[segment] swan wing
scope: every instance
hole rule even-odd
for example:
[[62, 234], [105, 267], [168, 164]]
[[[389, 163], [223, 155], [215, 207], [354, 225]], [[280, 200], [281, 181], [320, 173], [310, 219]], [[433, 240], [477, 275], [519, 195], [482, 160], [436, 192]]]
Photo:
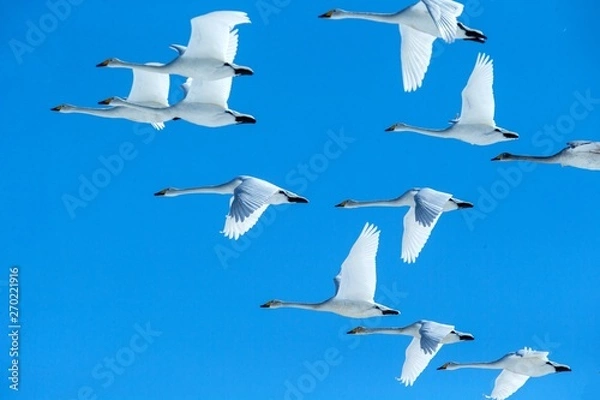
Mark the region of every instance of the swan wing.
[[395, 378], [406, 386], [412, 386], [418, 377], [424, 370], [442, 346], [439, 344], [430, 352], [425, 352], [421, 347], [420, 339], [414, 337], [405, 352], [405, 360], [402, 369], [400, 378]]
[[182, 86], [186, 94], [183, 101], [216, 105], [225, 109], [228, 109], [228, 99], [231, 91], [232, 83], [232, 77], [209, 81], [189, 78], [188, 78]]
[[376, 284], [376, 256], [378, 248], [380, 232], [377, 227], [367, 222], [343, 263], [340, 271], [336, 279], [338, 283], [338, 289], [335, 297], [339, 299], [358, 300], [373, 302]]
[[269, 205], [269, 200], [279, 189], [278, 187], [260, 179], [252, 178], [247, 178], [242, 181], [242, 183], [235, 188], [233, 196], [230, 200], [230, 208], [226, 220], [223, 232], [227, 237], [236, 239], [253, 227]]
[[454, 1], [444, 0], [420, 0], [425, 5], [435, 24], [443, 40], [449, 43], [453, 42], [456, 38], [457, 22], [457, 17], [461, 15], [464, 8], [463, 4], [458, 3]]
[[419, 332], [421, 336], [420, 343], [421, 350], [428, 354], [437, 351], [438, 347], [447, 336], [454, 330], [454, 326], [439, 323], [430, 321], [423, 321]]
[[414, 197], [415, 201], [415, 205], [411, 207], [405, 216], [403, 221], [404, 231], [403, 230], [401, 257], [404, 262], [411, 263], [415, 261], [428, 239], [443, 210], [445, 203], [453, 196], [450, 194], [436, 191], [432, 189], [425, 188], [420, 190]]
[[238, 45], [238, 35], [237, 30], [232, 30], [237, 24], [251, 23], [246, 13], [234, 11], [218, 11], [196, 17], [191, 20], [191, 35], [185, 53], [180, 57], [208, 58], [212, 58], [220, 60], [227, 63], [231, 63], [235, 57]]
[[[133, 80], [131, 89], [126, 101], [143, 105], [149, 103], [159, 107], [169, 107], [168, 96], [170, 84], [169, 75], [158, 73], [133, 69]], [[145, 65], [163, 65], [158, 63], [148, 63]]]
[[493, 91], [493, 62], [489, 56], [481, 53], [479, 53], [473, 70], [465, 87], [462, 92], [462, 105], [459, 123], [480, 124], [485, 124], [495, 126], [494, 118], [495, 108], [495, 103]]
[[496, 400], [502, 400], [506, 399], [513, 394], [520, 388], [524, 385], [529, 378], [528, 376], [514, 373], [507, 370], [503, 370], [497, 378], [496, 377], [494, 388], [491, 394], [485, 398]]
[[401, 55], [400, 53], [403, 83], [405, 92], [409, 92], [417, 90], [421, 85], [429, 65], [432, 53], [432, 48], [435, 37], [404, 25], [399, 25], [401, 40]]

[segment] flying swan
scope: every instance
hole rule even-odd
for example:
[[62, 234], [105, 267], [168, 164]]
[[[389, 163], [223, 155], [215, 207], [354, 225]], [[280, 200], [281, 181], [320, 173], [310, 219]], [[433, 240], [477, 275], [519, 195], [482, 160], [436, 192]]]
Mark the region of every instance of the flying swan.
[[167, 188], [155, 193], [154, 196], [171, 197], [190, 194], [231, 194], [229, 213], [226, 217], [223, 233], [227, 238], [236, 240], [252, 228], [269, 205], [275, 205], [289, 203], [308, 203], [307, 199], [296, 194], [281, 188], [261, 179], [249, 176], [240, 176], [222, 185], [198, 187], [185, 189]]
[[[101, 101], [98, 103], [135, 110], [152, 116], [155, 121], [164, 121], [182, 119], [194, 124], [207, 127], [219, 127], [236, 124], [254, 124], [257, 120], [251, 115], [242, 113], [229, 109], [228, 100], [232, 85], [232, 77], [208, 81], [189, 78], [181, 87], [185, 94], [183, 99], [172, 106], [159, 108], [147, 107], [116, 97], [112, 97]], [[184, 46], [170, 45], [175, 49], [184, 49]]]
[[474, 335], [467, 333], [463, 333], [455, 330], [454, 326], [439, 323], [432, 321], [422, 320], [405, 327], [399, 328], [373, 328], [357, 327], [346, 333], [359, 335], [376, 334], [401, 335], [412, 336], [413, 338], [406, 350], [405, 355], [405, 359], [400, 378], [395, 378], [406, 386], [412, 386], [418, 377], [424, 370], [443, 345], [455, 343], [462, 341], [470, 341], [474, 340]]
[[155, 109], [164, 109], [169, 106], [168, 99], [168, 94], [170, 85], [169, 76], [157, 73], [139, 70], [133, 70], [133, 80], [131, 89], [127, 99], [128, 103], [136, 105], [138, 108], [124, 108], [120, 107], [100, 108], [95, 108], [79, 107], [67, 104], [62, 104], [51, 109], [53, 111], [64, 113], [76, 113], [87, 114], [105, 118], [120, 118], [142, 123], [150, 123], [155, 129], [160, 130], [164, 128], [164, 119], [159, 118], [155, 118], [150, 110]]
[[581, 141], [572, 141], [567, 143], [567, 147], [555, 154], [550, 156], [535, 156], [515, 155], [508, 153], [503, 153], [493, 158], [492, 161], [529, 161], [538, 163], [555, 164], [590, 170], [600, 170], [600, 142], [596, 142], [580, 140]]
[[427, 241], [442, 212], [473, 207], [473, 204], [453, 197], [448, 193], [440, 192], [430, 188], [412, 188], [399, 197], [391, 200], [357, 201], [349, 199], [339, 203], [334, 207], [343, 208], [380, 207], [395, 207], [410, 206], [409, 210], [404, 217], [404, 230], [402, 238], [401, 258], [404, 262], [414, 263]]
[[462, 4], [449, 0], [422, 0], [396, 13], [378, 13], [354, 12], [337, 9], [332, 10], [319, 16], [319, 18], [338, 19], [361, 19], [398, 25], [400, 30], [401, 42], [400, 54], [404, 91], [409, 92], [417, 90], [421, 85], [430, 62], [433, 44], [436, 38], [442, 38], [446, 43], [451, 43], [456, 39], [460, 39], [484, 43], [487, 38], [481, 31], [472, 29], [457, 21], [464, 8]]
[[181, 48], [177, 49], [180, 55], [169, 63], [162, 65], [150, 65], [130, 63], [114, 58], [108, 59], [98, 64], [97, 67], [129, 68], [167, 74], [174, 74], [197, 79], [212, 80], [242, 75], [252, 75], [253, 71], [247, 67], [239, 66], [233, 63], [238, 47], [238, 31], [233, 29], [236, 25], [250, 23], [247, 13], [235, 11], [216, 11], [196, 17], [191, 20], [191, 35], [186, 49]]
[[475, 66], [462, 93], [462, 107], [460, 116], [450, 122], [451, 126], [439, 130], [416, 127], [401, 123], [395, 124], [385, 130], [389, 132], [399, 132], [410, 131], [430, 136], [460, 140], [475, 145], [483, 146], [503, 141], [518, 139], [519, 135], [497, 126], [494, 120], [495, 108], [495, 103], [493, 91], [493, 63], [489, 56], [480, 53], [477, 58]]
[[438, 370], [453, 370], [465, 368], [488, 369], [498, 369], [503, 370], [496, 379], [493, 391], [486, 399], [503, 400], [508, 398], [524, 385], [530, 377], [539, 377], [555, 373], [572, 371], [569, 366], [556, 363], [548, 360], [549, 352], [545, 352], [535, 351], [530, 348], [526, 348], [508, 354], [496, 361], [491, 362], [473, 363], [459, 363], [449, 362], [438, 368]]
[[376, 256], [378, 248], [380, 231], [374, 225], [367, 223], [360, 234], [343, 263], [340, 272], [334, 279], [336, 293], [332, 298], [320, 303], [310, 303], [288, 302], [272, 300], [260, 306], [264, 308], [297, 308], [310, 310], [331, 312], [342, 316], [354, 318], [364, 318], [391, 315], [398, 315], [400, 312], [374, 302], [374, 297], [376, 285]]

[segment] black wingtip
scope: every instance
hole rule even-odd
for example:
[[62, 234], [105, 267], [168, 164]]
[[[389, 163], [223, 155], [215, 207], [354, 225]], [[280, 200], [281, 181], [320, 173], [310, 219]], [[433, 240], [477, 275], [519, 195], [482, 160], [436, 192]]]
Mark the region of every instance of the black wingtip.
[[506, 132], [502, 134], [504, 135], [503, 136], [508, 139], [518, 139], [519, 137], [519, 135], [515, 133], [511, 132]]
[[399, 315], [400, 313], [399, 311], [393, 310], [383, 310], [382, 313], [382, 315]]
[[464, 335], [460, 335], [459, 338], [462, 341], [471, 341], [475, 340], [474, 336], [470, 334], [462, 334]]
[[475, 206], [472, 203], [468, 202], [460, 202], [456, 203], [459, 209], [463, 209], [472, 208]]
[[289, 202], [292, 203], [309, 203], [308, 199], [301, 197], [288, 197]]

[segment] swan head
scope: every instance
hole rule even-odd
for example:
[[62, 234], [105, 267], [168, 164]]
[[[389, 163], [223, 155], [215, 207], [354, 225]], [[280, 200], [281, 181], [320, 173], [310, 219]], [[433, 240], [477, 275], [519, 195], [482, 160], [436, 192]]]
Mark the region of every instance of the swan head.
[[66, 104], [62, 104], [55, 107], [51, 108], [51, 111], [60, 112], [68, 112], [74, 109], [74, 107], [70, 105]]
[[96, 65], [96, 67], [112, 67], [120, 65], [122, 65], [123, 62], [117, 58], [109, 58]]
[[391, 132], [402, 131], [408, 130], [408, 125], [407, 125], [403, 123], [397, 123], [393, 125], [392, 125], [384, 130], [387, 132]]
[[340, 9], [333, 9], [327, 12], [318, 16], [320, 17], [318, 18], [335, 19], [339, 19], [343, 17], [345, 13], [345, 11]]
[[260, 306], [262, 308], [277, 308], [282, 306], [282, 301], [278, 300], [272, 300], [265, 303]]
[[351, 208], [357, 206], [358, 204], [359, 203], [354, 200], [350, 199], [347, 199], [334, 206], [337, 208]]
[[519, 138], [518, 134], [499, 127], [494, 128], [494, 132], [501, 134], [505, 141], [511, 140], [515, 140]]
[[513, 159], [513, 155], [509, 153], [505, 152], [491, 159], [491, 161], [502, 161], [511, 160]]
[[359, 326], [347, 332], [347, 334], [364, 334], [368, 331], [367, 330], [365, 327]]
[[457, 369], [455, 368], [459, 365], [457, 363], [453, 362], [448, 362], [436, 369], [439, 370], [450, 370]]
[[163, 189], [155, 193], [154, 192], [154, 196], [161, 197], [172, 197], [176, 196], [179, 189], [169, 187], [164, 189]]

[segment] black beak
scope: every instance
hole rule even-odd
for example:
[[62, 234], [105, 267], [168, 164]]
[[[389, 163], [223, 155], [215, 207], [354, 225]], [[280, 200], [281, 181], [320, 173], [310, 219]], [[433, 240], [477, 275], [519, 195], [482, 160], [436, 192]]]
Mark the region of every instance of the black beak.
[[178, 117], [173, 117], [175, 118], [171, 119], [175, 121], [175, 120], [179, 120], [182, 118]]
[[270, 304], [269, 303], [265, 303], [265, 304], [260, 305], [260, 308], [270, 308]]
[[344, 203], [338, 203], [340, 204], [336, 204], [334, 207], [338, 208], [342, 208], [344, 207]]
[[57, 106], [50, 109], [52, 111], [58, 111], [56, 112], [60, 111], [61, 107], [59, 106]]
[[99, 105], [109, 105], [111, 100], [110, 98], [106, 99], [105, 99], [98, 102]]
[[329, 13], [325, 13], [318, 16], [318, 18], [330, 18], [331, 16], [332, 15], [328, 12]]
[[163, 196], [167, 193], [168, 189], [164, 189], [159, 191], [155, 193], [154, 192], [154, 196]]
[[96, 65], [96, 67], [106, 67], [108, 64], [108, 60], [106, 60]]
[[393, 132], [395, 128], [395, 125], [393, 125], [385, 129], [386, 132]]
[[447, 369], [445, 365], [442, 366], [437, 368], [437, 370], [446, 370]]
[[501, 156], [499, 155], [491, 159], [491, 161], [498, 161], [502, 160]]

